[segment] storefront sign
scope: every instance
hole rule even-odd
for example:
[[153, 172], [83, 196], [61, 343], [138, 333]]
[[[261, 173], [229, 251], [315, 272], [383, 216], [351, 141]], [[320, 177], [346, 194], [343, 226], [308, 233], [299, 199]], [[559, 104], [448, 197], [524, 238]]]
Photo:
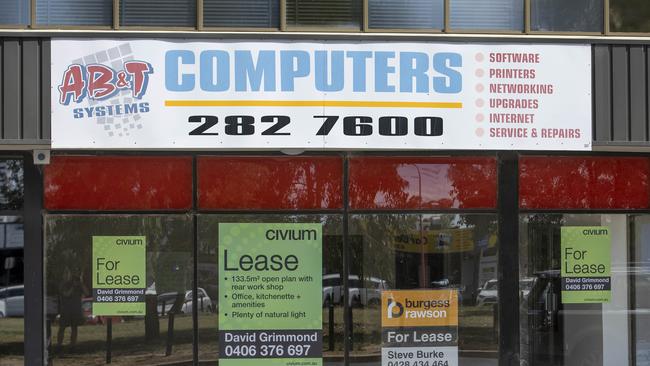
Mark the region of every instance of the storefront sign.
[[222, 223], [219, 227], [219, 359], [220, 365], [252, 366], [257, 365], [322, 365], [322, 226], [318, 224], [268, 224]]
[[608, 227], [596, 226], [592, 227], [561, 227], [561, 261], [562, 265], [561, 272], [562, 303], [600, 303], [609, 302], [611, 297], [611, 237]]
[[127, 316], [145, 315], [146, 263], [146, 236], [92, 236], [92, 285], [93, 297], [92, 314], [96, 316]]
[[62, 56], [54, 58], [52, 69], [52, 147], [58, 149], [360, 149], [591, 150], [591, 49], [589, 45], [463, 44], [440, 43], [368, 42], [223, 41], [205, 42], [146, 40], [95, 40], [53, 39], [51, 53]]
[[420, 365], [437, 366], [458, 366], [458, 295], [456, 290], [391, 290], [382, 292], [382, 366]]

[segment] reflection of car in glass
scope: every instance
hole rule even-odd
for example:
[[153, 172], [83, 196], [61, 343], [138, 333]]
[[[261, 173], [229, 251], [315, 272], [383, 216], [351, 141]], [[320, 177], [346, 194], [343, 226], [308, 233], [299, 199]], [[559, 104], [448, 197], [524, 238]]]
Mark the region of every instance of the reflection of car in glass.
[[463, 294], [467, 288], [465, 286], [458, 284], [452, 284], [449, 279], [445, 278], [444, 279], [432, 281], [430, 284], [433, 289], [453, 289], [457, 290], [458, 300], [459, 304], [463, 304]]
[[363, 282], [360, 287], [352, 287], [352, 283], [350, 283], [350, 289], [352, 301], [352, 305], [365, 306], [379, 306], [381, 303], [381, 292], [385, 290], [389, 289], [388, 285], [386, 281], [375, 277], [368, 277]]
[[[387, 281], [374, 277], [369, 277], [362, 281], [358, 275], [349, 275], [348, 279], [349, 293], [348, 300], [350, 306], [373, 306], [381, 304], [381, 292], [389, 288]], [[344, 301], [343, 284], [340, 274], [327, 274], [323, 276], [323, 307], [340, 304]]]
[[[159, 315], [164, 315], [169, 313], [172, 309], [177, 299], [178, 293], [176, 292], [169, 292], [158, 295], [157, 300], [157, 310]], [[203, 288], [198, 288], [198, 312], [215, 312], [212, 301]], [[182, 314], [192, 314], [193, 296], [193, 290], [189, 290], [185, 292], [185, 296], [182, 304], [178, 312]]]
[[12, 286], [0, 289], [0, 318], [5, 317], [24, 317], [24, 285], [19, 285], [17, 286]]
[[497, 288], [498, 282], [495, 278], [487, 281], [482, 288], [481, 287], [477, 296], [477, 305], [480, 306], [490, 304], [494, 304], [498, 302], [498, 292]]

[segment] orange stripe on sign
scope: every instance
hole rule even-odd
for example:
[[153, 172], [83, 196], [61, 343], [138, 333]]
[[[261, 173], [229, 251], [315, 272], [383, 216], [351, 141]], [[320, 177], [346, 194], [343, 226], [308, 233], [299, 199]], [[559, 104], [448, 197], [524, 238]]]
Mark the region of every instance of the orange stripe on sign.
[[306, 100], [165, 100], [165, 106], [170, 107], [363, 107], [414, 108], [426, 108], [457, 109], [462, 108], [462, 102], [410, 102], [388, 101], [328, 101]]

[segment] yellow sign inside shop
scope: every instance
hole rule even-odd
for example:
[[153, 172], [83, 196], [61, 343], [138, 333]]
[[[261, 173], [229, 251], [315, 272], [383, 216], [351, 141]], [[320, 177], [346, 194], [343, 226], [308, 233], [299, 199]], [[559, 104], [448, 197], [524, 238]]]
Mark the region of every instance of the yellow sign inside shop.
[[454, 253], [472, 251], [476, 249], [485, 249], [495, 247], [497, 240], [496, 234], [492, 234], [477, 238], [473, 228], [459, 228], [457, 229], [417, 231], [412, 231], [408, 233], [395, 236], [393, 242], [393, 246], [396, 251], [412, 253], [422, 253], [435, 254]]

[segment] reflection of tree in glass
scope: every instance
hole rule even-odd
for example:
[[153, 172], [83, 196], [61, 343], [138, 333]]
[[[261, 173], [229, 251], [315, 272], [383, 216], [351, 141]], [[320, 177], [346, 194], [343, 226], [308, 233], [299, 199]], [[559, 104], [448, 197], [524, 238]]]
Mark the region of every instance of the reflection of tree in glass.
[[[362, 158], [351, 160], [351, 176], [349, 189], [351, 202], [351, 207], [373, 208], [377, 206], [391, 208], [419, 207], [419, 197], [410, 195], [408, 190], [410, 183], [407, 177], [403, 177], [399, 169], [406, 164], [392, 164], [391, 160], [383, 159]], [[360, 174], [356, 174], [357, 170]], [[413, 200], [416, 200], [415, 205]]]
[[[79, 275], [84, 282], [82, 288], [92, 289], [92, 236], [113, 236], [117, 235], [146, 236], [147, 248], [146, 269], [147, 277], [144, 287], [153, 288], [154, 282], [158, 295], [163, 291], [179, 293], [184, 298], [186, 291], [191, 289], [192, 267], [192, 249], [191, 220], [188, 215], [151, 216], [145, 215], [104, 215], [100, 216], [64, 215], [51, 215], [46, 218], [46, 295], [51, 301], [59, 295], [59, 284], [63, 281], [61, 268], [65, 267]], [[147, 306], [145, 321], [146, 335], [148, 339], [158, 338], [158, 316], [156, 295], [153, 296], [153, 306]], [[56, 315], [57, 309], [50, 306], [47, 314]], [[89, 290], [83, 290], [83, 297], [93, 296]]]
[[549, 214], [540, 213], [528, 215], [524, 219], [526, 231], [520, 234], [522, 246], [522, 253], [520, 254], [521, 272], [523, 276], [532, 277], [537, 273], [543, 271], [560, 268], [559, 257], [553, 255], [556, 250], [559, 254], [560, 238], [560, 232], [561, 228], [565, 223], [564, 215], [560, 214]]
[[[523, 160], [520, 166], [520, 203], [522, 207], [545, 209], [543, 208], [622, 208], [626, 205], [630, 208], [646, 207], [650, 182], [650, 178], [647, 173], [648, 169], [648, 160], [643, 158], [611, 158], [589, 157], [561, 157], [545, 158], [531, 157]], [[643, 205], [637, 207], [633, 205]]]
[[[208, 201], [217, 200], [222, 207], [233, 208], [261, 208], [265, 209], [282, 208], [320, 208], [335, 207], [340, 205], [342, 194], [340, 180], [340, 168], [332, 169], [331, 164], [326, 163], [322, 165], [309, 159], [283, 159], [264, 158], [269, 163], [261, 164], [258, 159], [244, 158], [233, 158], [225, 162], [221, 161], [216, 165], [222, 173], [211, 176], [210, 189], [205, 189], [203, 193]], [[228, 172], [236, 172], [235, 180]]]
[[395, 270], [396, 266], [401, 267], [400, 258], [396, 255], [394, 243], [396, 237], [411, 232], [419, 226], [419, 215], [394, 213], [394, 214], [360, 215], [351, 216], [350, 232], [352, 233], [351, 240], [351, 274], [357, 275], [361, 278], [375, 277], [387, 281], [390, 287], [396, 286], [397, 282]]
[[[465, 160], [449, 164], [447, 175], [453, 189], [449, 193], [454, 202], [452, 207], [463, 208], [491, 208], [496, 207], [496, 182], [497, 178], [496, 165], [492, 159], [481, 159], [480, 161]], [[486, 163], [490, 160], [492, 160], [492, 164]]]
[[19, 160], [6, 160], [0, 163], [0, 205], [3, 209], [16, 210], [21, 209], [23, 202], [24, 189], [23, 168], [23, 163]]
[[610, 0], [610, 23], [611, 31], [624, 32], [646, 32], [650, 31], [650, 3], [646, 0]]
[[531, 3], [531, 26], [533, 30], [540, 31], [601, 31], [603, 27], [603, 4], [602, 0], [533, 0]]

